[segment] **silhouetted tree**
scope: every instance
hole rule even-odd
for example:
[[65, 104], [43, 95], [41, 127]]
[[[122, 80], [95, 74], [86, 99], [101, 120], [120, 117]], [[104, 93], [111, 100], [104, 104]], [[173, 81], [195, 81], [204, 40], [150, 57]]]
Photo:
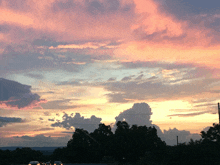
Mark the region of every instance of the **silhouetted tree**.
[[91, 137], [93, 141], [92, 145], [91, 146], [91, 151], [92, 149], [95, 155], [94, 158], [94, 162], [99, 162], [104, 158], [102, 157], [111, 155], [110, 151], [110, 147], [112, 144], [113, 132], [112, 134], [111, 127], [109, 125], [107, 126], [104, 124], [99, 124], [99, 126], [98, 128], [93, 131], [95, 132], [90, 133]]
[[0, 165], [9, 165], [14, 162], [13, 161], [13, 160], [11, 151], [7, 150], [3, 151], [4, 150], [0, 150]]
[[32, 150], [32, 149], [28, 147], [23, 147], [25, 148], [16, 148], [16, 150], [12, 151], [13, 162], [15, 163], [22, 164], [26, 164], [33, 160], [37, 160], [41, 161], [43, 157], [43, 153], [39, 151]]
[[220, 143], [220, 125], [218, 124], [213, 123], [213, 127], [212, 128], [211, 126], [207, 132], [203, 131], [202, 130], [201, 135], [203, 139], [203, 141], [214, 141]]
[[220, 152], [220, 147], [218, 143], [214, 140], [216, 138], [212, 138], [211, 131], [209, 131], [207, 136], [205, 132], [201, 134], [206, 138], [202, 139], [193, 141], [192, 138], [188, 144], [184, 143], [182, 143], [177, 146], [167, 146], [166, 153], [166, 157], [163, 161], [170, 165], [176, 164], [183, 165], [187, 164], [188, 165], [193, 165], [197, 164], [202, 165], [215, 165], [219, 164], [220, 160], [219, 156]]
[[67, 144], [67, 150], [69, 154], [67, 156], [69, 161], [74, 162], [82, 163], [86, 163], [90, 162], [91, 156], [92, 156], [90, 152], [90, 147], [93, 142], [93, 141], [89, 134], [86, 130], [80, 129], [76, 129], [74, 133], [73, 134], [72, 139], [69, 140]]
[[202, 143], [202, 139], [198, 140], [193, 141], [195, 140], [191, 139], [189, 139], [191, 140], [188, 142], [189, 147], [190, 146], [200, 145]]
[[57, 148], [54, 150], [52, 155], [51, 156], [51, 160], [54, 161], [59, 160], [66, 163], [67, 161], [68, 163], [67, 154], [68, 154], [67, 147], [62, 147], [64, 148]]
[[113, 135], [112, 130], [111, 132], [111, 127], [104, 124], [99, 124], [99, 127], [92, 132], [93, 133], [89, 133], [85, 130], [81, 129], [76, 129], [74, 133], [73, 134], [72, 139], [67, 143], [67, 147], [66, 151], [69, 153], [66, 156], [69, 161], [69, 162], [86, 163], [99, 163], [105, 155], [111, 155], [109, 154], [109, 150], [111, 143], [111, 139]]
[[[116, 123], [117, 128], [114, 135], [112, 132], [111, 127], [104, 124], [99, 124], [99, 127], [89, 134], [86, 130], [81, 129], [77, 129], [73, 134], [72, 138], [68, 141], [66, 149], [58, 149], [54, 151], [53, 156], [56, 157], [56, 155], [62, 155], [71, 163], [77, 162], [78, 163], [98, 163], [105, 160], [107, 158], [110, 160], [115, 160], [121, 162], [135, 162], [147, 154], [151, 154], [151, 159], [158, 160], [162, 159], [163, 155], [166, 145], [157, 135], [157, 130], [153, 127], [140, 126], [134, 125], [131, 128], [126, 121], [120, 121]], [[62, 152], [67, 153], [63, 155]]]
[[151, 153], [156, 153], [157, 150], [164, 149], [166, 145], [157, 135], [157, 131], [154, 127], [138, 126], [134, 125], [130, 128], [128, 127], [130, 127], [127, 122], [123, 121], [119, 121], [117, 124], [117, 129], [116, 129], [113, 141], [113, 154], [116, 160], [120, 161], [121, 162], [134, 162], [141, 158], [140, 157], [144, 156], [146, 152]]

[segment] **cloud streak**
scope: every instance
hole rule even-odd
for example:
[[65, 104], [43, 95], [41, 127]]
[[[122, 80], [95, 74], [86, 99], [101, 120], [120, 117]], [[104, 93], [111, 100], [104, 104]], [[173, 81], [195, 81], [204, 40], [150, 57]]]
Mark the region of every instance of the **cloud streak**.
[[170, 117], [174, 116], [183, 117], [193, 117], [199, 115], [205, 114], [206, 113], [210, 113], [210, 111], [205, 111], [203, 112], [197, 112], [191, 113], [181, 114], [177, 114], [167, 115]]

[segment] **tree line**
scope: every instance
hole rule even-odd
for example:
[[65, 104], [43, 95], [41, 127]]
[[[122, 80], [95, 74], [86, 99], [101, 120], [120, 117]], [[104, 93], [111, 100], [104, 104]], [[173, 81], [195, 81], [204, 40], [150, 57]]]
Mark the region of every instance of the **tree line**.
[[101, 124], [91, 133], [83, 129], [76, 129], [71, 138], [65, 147], [55, 149], [52, 155], [46, 156], [39, 151], [35, 151], [29, 148], [17, 149], [13, 151], [8, 150], [4, 151], [0, 150], [0, 160], [6, 164], [18, 163], [23, 164], [27, 163], [32, 160], [46, 161], [51, 160], [59, 160], [65, 163], [113, 163], [117, 162], [120, 164], [124, 164], [128, 163], [138, 165], [148, 165], [152, 164], [171, 165], [173, 164], [178, 165], [193, 164], [207, 165], [211, 164], [214, 165], [220, 163], [220, 124], [214, 124], [207, 132], [201, 131], [201, 139], [195, 141], [191, 139], [189, 143], [182, 143], [175, 146], [169, 146], [158, 137], [156, 128], [152, 127], [131, 125], [130, 127], [126, 121], [119, 121], [116, 125], [117, 127], [114, 134], [109, 125]]
[[4, 165], [19, 164], [28, 164], [29, 162], [34, 160], [47, 161], [49, 157], [48, 156], [44, 156], [42, 152], [38, 151], [36, 151], [28, 147], [25, 147], [21, 148], [16, 148], [16, 149], [12, 151], [8, 150], [0, 150], [0, 165]]

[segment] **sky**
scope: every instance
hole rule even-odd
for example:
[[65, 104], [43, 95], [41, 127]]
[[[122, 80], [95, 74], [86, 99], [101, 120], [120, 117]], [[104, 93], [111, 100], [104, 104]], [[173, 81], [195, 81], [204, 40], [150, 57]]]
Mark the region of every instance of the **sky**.
[[131, 124], [153, 126], [157, 128], [158, 134], [168, 145], [175, 145], [177, 135], [180, 142], [187, 142], [190, 138], [199, 139], [201, 130], [206, 130], [214, 123], [218, 123], [217, 104], [220, 100], [220, 5], [218, 0], [207, 1], [202, 0], [55, 0], [0, 0], [0, 137], [0, 147], [7, 146], [65, 146], [76, 128], [83, 128], [91, 132], [101, 123], [111, 126], [114, 132], [116, 122], [124, 120]]

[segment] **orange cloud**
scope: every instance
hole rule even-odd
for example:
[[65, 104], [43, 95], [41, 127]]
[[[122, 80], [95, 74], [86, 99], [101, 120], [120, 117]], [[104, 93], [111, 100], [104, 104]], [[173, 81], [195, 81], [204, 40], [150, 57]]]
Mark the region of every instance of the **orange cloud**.
[[[159, 8], [159, 4], [153, 0], [139, 0], [127, 1], [121, 0], [118, 6], [109, 6], [108, 1], [80, 1], [74, 2], [49, 0], [51, 1], [27, 1], [26, 7], [23, 11], [19, 10], [11, 9], [7, 1], [3, 1], [3, 5], [0, 9], [0, 24], [7, 24], [15, 26], [13, 30], [9, 32], [8, 37], [0, 36], [0, 40], [8, 40], [19, 43], [23, 40], [32, 40], [45, 36], [54, 38], [56, 41], [73, 42], [80, 42], [84, 43], [94, 41], [103, 42], [120, 40], [124, 44], [118, 47], [113, 47], [115, 57], [135, 61], [158, 61], [192, 63], [215, 68], [219, 68], [218, 62], [220, 50], [218, 45], [210, 46], [213, 36], [210, 35], [212, 31], [204, 26], [202, 22], [199, 26], [192, 26], [186, 21], [182, 21], [167, 13], [162, 12]], [[103, 50], [88, 50], [87, 53], [103, 54]], [[82, 44], [83, 46], [78, 49], [87, 49], [87, 44]], [[18, 27], [24, 30], [19, 35]], [[112, 54], [112, 50], [108, 50], [105, 54]], [[26, 34], [27, 29], [34, 29], [34, 30]], [[78, 48], [73, 44], [73, 49]]]
[[[12, 24], [27, 30], [27, 28], [32, 28], [36, 30], [48, 33], [53, 33], [57, 40], [63, 41], [90, 40], [114, 39], [123, 38], [129, 38], [130, 28], [131, 23], [134, 21], [134, 14], [131, 6], [126, 12], [124, 8], [125, 8], [128, 3], [120, 3], [117, 9], [108, 9], [106, 2], [98, 1], [102, 6], [102, 9], [97, 8], [89, 1], [82, 1], [72, 2], [72, 6], [68, 4], [70, 2], [64, 1], [56, 1], [52, 0], [47, 2], [40, 0], [39, 1], [23, 2], [26, 3], [26, 9], [20, 10], [11, 9], [7, 1], [3, 1], [3, 6], [0, 10], [1, 15], [0, 23]], [[64, 9], [63, 6], [68, 6]]]
[[220, 45], [216, 45], [210, 46], [211, 41], [212, 43], [213, 36], [210, 35], [212, 30], [205, 28], [203, 24], [199, 25], [200, 26], [189, 27], [189, 23], [185, 21], [181, 21], [177, 20], [174, 16], [163, 13], [158, 9], [158, 5], [155, 1], [151, 0], [134, 0], [136, 7], [136, 13], [139, 14], [139, 20], [136, 24], [132, 26], [136, 40], [130, 41], [121, 45], [114, 52], [115, 57], [119, 57], [121, 60], [136, 61], [159, 61], [175, 63], [175, 62], [182, 63], [193, 63], [199, 66], [207, 66], [211, 68], [220, 68], [220, 65], [218, 64], [220, 51]]
[[141, 26], [143, 27], [145, 32], [148, 34], [152, 34], [156, 32], [166, 30], [168, 36], [179, 36], [183, 34], [183, 27], [184, 27], [186, 23], [175, 20], [173, 17], [165, 15], [164, 13], [160, 13], [160, 12], [158, 9], [158, 4], [154, 2], [156, 1], [150, 0], [134, 0], [134, 2], [136, 6], [136, 11], [140, 16], [138, 23], [139, 24], [134, 25], [133, 28], [133, 29], [138, 28]]
[[8, 9], [0, 9], [0, 23], [7, 23], [11, 24], [9, 23], [16, 24], [25, 26], [29, 26], [34, 24], [34, 20], [28, 16], [24, 14], [15, 12]]
[[118, 49], [117, 48], [114, 52], [115, 56], [117, 57], [117, 56], [123, 59], [128, 59], [134, 61], [164, 61], [174, 63], [174, 62], [183, 63], [194, 63], [200, 65], [205, 65], [212, 68], [220, 68], [218, 61], [219, 61], [220, 57], [219, 58], [220, 50], [220, 46], [215, 46], [207, 48], [201, 47], [190, 48], [186, 48], [183, 46], [173, 46], [172, 44], [154, 43], [148, 43], [140, 41], [134, 41], [136, 42], [132, 42], [124, 44]]

